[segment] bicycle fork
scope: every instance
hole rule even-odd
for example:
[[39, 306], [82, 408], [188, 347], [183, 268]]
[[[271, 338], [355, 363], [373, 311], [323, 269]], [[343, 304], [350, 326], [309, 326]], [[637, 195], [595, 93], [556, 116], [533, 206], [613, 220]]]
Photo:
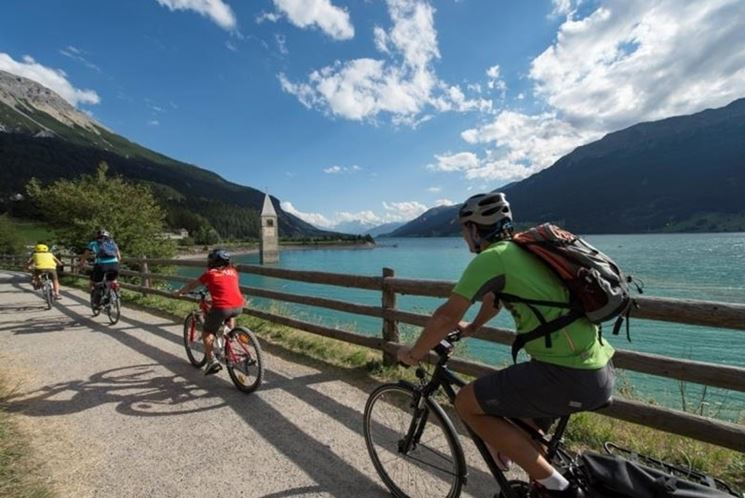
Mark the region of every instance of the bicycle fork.
[[427, 423], [429, 415], [429, 410], [426, 404], [426, 397], [422, 392], [418, 392], [416, 397], [410, 407], [414, 410], [413, 416], [406, 436], [398, 442], [398, 451], [405, 455], [415, 449], [420, 440]]

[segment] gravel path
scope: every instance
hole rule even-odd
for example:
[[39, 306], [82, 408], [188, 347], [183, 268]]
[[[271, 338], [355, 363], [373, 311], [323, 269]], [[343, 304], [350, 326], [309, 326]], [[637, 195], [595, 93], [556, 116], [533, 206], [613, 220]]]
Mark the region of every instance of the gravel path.
[[[5, 404], [8, 411], [17, 413], [22, 429], [29, 435], [53, 487], [62, 496], [87, 497], [292, 497], [296, 496], [389, 497], [369, 459], [362, 435], [362, 412], [368, 394], [375, 384], [339, 370], [267, 345], [265, 381], [260, 390], [248, 396], [236, 391], [225, 372], [207, 378], [187, 362], [183, 348], [180, 323], [123, 306], [122, 321], [111, 327], [104, 316], [91, 318], [86, 293], [64, 287], [58, 308], [46, 310], [39, 295], [33, 292], [25, 275], [0, 270], [0, 372], [16, 391]], [[472, 468], [467, 490], [475, 496], [494, 496], [495, 490], [481, 468]], [[466, 443], [468, 463], [476, 464], [472, 448]]]

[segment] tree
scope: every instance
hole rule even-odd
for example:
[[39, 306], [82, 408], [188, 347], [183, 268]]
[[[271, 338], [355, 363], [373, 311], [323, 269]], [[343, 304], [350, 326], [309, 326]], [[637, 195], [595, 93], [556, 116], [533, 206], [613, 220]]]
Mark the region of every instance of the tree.
[[22, 253], [25, 248], [24, 241], [13, 223], [9, 220], [7, 216], [0, 216], [0, 254], [18, 255]]
[[174, 243], [162, 237], [164, 226], [165, 214], [147, 186], [128, 182], [120, 177], [107, 176], [108, 166], [102, 161], [95, 175], [85, 175], [73, 180], [60, 179], [48, 186], [43, 186], [34, 178], [27, 184], [27, 191], [46, 220], [58, 227], [62, 242], [71, 248], [82, 248], [93, 236], [98, 229], [104, 228], [112, 233], [123, 255], [137, 256], [167, 257], [174, 253]]

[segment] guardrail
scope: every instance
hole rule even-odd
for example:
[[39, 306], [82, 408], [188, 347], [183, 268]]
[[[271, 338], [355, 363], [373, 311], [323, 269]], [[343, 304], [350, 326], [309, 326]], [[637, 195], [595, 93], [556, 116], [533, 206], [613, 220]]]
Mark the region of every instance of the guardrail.
[[[291, 270], [251, 265], [238, 265], [239, 272], [288, 280], [381, 292], [381, 306], [362, 305], [338, 300], [242, 286], [241, 291], [248, 295], [286, 302], [318, 307], [381, 319], [381, 335], [373, 337], [249, 308], [243, 311], [248, 315], [311, 333], [382, 351], [385, 363], [392, 364], [399, 346], [398, 323], [424, 326], [429, 316], [396, 309], [396, 295], [447, 297], [453, 288], [454, 282], [396, 278], [393, 269], [384, 268], [380, 276], [367, 276]], [[598, 413], [735, 450], [745, 452], [745, 426], [627, 399], [615, 397], [613, 405]], [[617, 349], [614, 359], [616, 368], [741, 392], [745, 392], [745, 368]], [[745, 331], [745, 305], [716, 302], [647, 297], [638, 297], [639, 308], [631, 313], [636, 318]], [[192, 279], [177, 275], [151, 272], [149, 268], [162, 266], [177, 267], [205, 267], [202, 261], [165, 259], [125, 258], [122, 262], [139, 270], [122, 269], [121, 275], [139, 278], [143, 285], [122, 283], [122, 287], [138, 292], [176, 299], [190, 300], [162, 290], [152, 284], [156, 281], [171, 281], [186, 282]], [[514, 331], [483, 326], [473, 337], [496, 343], [510, 345], [514, 337]], [[496, 369], [490, 366], [454, 357], [449, 363], [453, 370], [479, 377]]]

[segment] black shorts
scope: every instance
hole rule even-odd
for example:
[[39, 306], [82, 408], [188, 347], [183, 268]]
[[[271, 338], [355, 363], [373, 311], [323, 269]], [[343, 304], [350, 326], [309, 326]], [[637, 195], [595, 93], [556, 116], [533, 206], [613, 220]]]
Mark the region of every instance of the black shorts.
[[234, 308], [214, 308], [213, 306], [205, 317], [204, 328], [205, 333], [216, 333], [219, 329], [223, 322], [230, 318], [236, 317], [242, 313], [242, 307]]
[[475, 396], [484, 412], [491, 415], [511, 418], [552, 419], [578, 412], [596, 409], [608, 402], [612, 395], [614, 383], [614, 370], [610, 362], [604, 367], [592, 370], [569, 368], [533, 360], [528, 362], [516, 364], [477, 379], [474, 384]]
[[90, 280], [95, 283], [103, 281], [105, 275], [107, 279], [109, 281], [117, 280], [119, 269], [119, 263], [106, 263], [102, 264], [98, 263], [93, 266], [91, 274]]

